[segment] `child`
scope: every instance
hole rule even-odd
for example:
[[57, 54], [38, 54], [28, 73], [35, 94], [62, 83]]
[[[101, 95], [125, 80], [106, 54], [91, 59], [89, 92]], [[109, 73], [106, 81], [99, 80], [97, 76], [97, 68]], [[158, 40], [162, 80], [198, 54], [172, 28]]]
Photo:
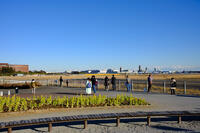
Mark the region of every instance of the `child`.
[[89, 77], [86, 82], [86, 94], [91, 94], [91, 89], [92, 85], [91, 80]]

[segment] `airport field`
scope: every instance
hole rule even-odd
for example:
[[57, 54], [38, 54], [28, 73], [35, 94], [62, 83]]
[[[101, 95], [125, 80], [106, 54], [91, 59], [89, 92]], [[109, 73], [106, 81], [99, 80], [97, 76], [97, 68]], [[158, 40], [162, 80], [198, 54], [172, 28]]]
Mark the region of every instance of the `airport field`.
[[[17, 76], [0, 76], [0, 78], [7, 79], [25, 80], [34, 78], [35, 79], [59, 79], [60, 77], [61, 76], [64, 78], [62, 79], [85, 79], [92, 76], [93, 75], [95, 75], [96, 78], [105, 78], [105, 76], [108, 76], [110, 78], [113, 76], [111, 75], [116, 75], [114, 76], [118, 79], [125, 79], [126, 77], [126, 75], [129, 75], [129, 78], [137, 80], [146, 80], [148, 75], [148, 74], [72, 74], [68, 74], [66, 75], [35, 75]], [[173, 77], [177, 80], [187, 80], [200, 81], [200, 74], [152, 74], [154, 80], [168, 80]]]

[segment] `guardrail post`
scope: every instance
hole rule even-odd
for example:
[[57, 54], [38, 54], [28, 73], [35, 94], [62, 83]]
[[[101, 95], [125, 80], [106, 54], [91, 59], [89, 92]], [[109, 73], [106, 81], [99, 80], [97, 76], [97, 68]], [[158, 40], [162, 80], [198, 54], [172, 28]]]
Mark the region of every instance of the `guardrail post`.
[[133, 92], [133, 81], [132, 79], [131, 85], [131, 89]]
[[8, 133], [12, 133], [12, 128], [8, 128]]
[[88, 128], [87, 127], [87, 120], [84, 120], [84, 129]]
[[184, 81], [184, 94], [186, 94], [187, 84], [186, 86], [186, 81]]
[[51, 132], [52, 130], [52, 123], [48, 123], [48, 132]]
[[164, 80], [163, 87], [163, 92], [166, 93], [166, 82]]
[[119, 81], [118, 85], [119, 83], [118, 90], [120, 90], [120, 79]]
[[8, 96], [10, 96], [10, 90], [8, 90]]
[[150, 126], [151, 118], [150, 116], [147, 116], [147, 125]]
[[120, 119], [121, 118], [117, 117], [116, 122], [116, 127], [118, 127], [120, 123]]
[[178, 116], [178, 124], [181, 124], [181, 116]]

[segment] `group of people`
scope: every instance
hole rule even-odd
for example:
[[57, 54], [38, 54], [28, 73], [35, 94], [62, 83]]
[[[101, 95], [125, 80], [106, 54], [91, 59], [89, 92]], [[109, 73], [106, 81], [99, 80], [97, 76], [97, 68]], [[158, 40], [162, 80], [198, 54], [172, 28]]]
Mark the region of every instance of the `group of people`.
[[[176, 86], [177, 86], [175, 78], [171, 78], [170, 81], [170, 89], [171, 95], [175, 95]], [[148, 83], [148, 92], [150, 92], [152, 87], [152, 75], [150, 74], [147, 79]]]
[[[95, 94], [98, 87], [98, 81], [95, 77], [94, 74], [92, 77], [87, 79], [86, 84], [86, 94], [91, 94], [93, 89], [93, 91]], [[175, 78], [171, 78], [170, 83], [170, 87], [171, 95], [174, 95], [175, 94], [176, 86], [177, 86]], [[132, 85], [131, 80], [128, 76], [127, 74], [126, 78], [125, 85], [127, 89], [128, 92], [131, 91], [133, 86]], [[148, 94], [150, 91], [151, 93], [152, 85], [152, 76], [150, 73], [147, 79], [148, 84], [147, 89]], [[116, 90], [116, 78], [113, 74], [110, 82], [112, 86], [112, 90]], [[108, 92], [109, 88], [109, 78], [107, 76], [104, 78], [104, 82], [105, 90], [107, 90]], [[35, 94], [36, 84], [35, 80], [33, 78], [31, 82], [32, 93]], [[62, 75], [59, 80], [60, 82], [60, 87], [62, 87], [62, 83], [63, 83]], [[66, 80], [67, 88], [68, 86], [68, 80]]]
[[[92, 89], [95, 94], [96, 92], [96, 91], [98, 88], [98, 81], [95, 77], [94, 74], [92, 77], [87, 79], [86, 84], [86, 94], [91, 94], [92, 93]], [[108, 92], [109, 88], [109, 78], [107, 76], [104, 78], [104, 82], [105, 90], [107, 90]], [[115, 90], [116, 90], [116, 77], [115, 79], [114, 74], [111, 79], [112, 89]]]
[[86, 94], [91, 94], [92, 93], [91, 89], [93, 89], [93, 92], [96, 93], [96, 89], [98, 84], [98, 82], [94, 75], [92, 77], [87, 79], [86, 84]]

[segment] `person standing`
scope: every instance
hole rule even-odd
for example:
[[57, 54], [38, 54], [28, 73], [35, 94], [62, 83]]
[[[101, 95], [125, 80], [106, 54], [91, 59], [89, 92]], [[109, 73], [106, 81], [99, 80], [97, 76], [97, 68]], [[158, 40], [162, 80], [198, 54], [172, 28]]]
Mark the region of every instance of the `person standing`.
[[66, 83], [67, 88], [68, 86], [68, 84], [69, 82], [67, 78]]
[[115, 90], [116, 90], [116, 79], [113, 74], [111, 79], [112, 89]]
[[34, 79], [33, 78], [31, 82], [32, 94], [36, 95], [35, 94], [36, 86], [36, 83]]
[[91, 79], [92, 84], [92, 88], [94, 92], [95, 94], [96, 92], [96, 87], [95, 89], [96, 83], [96, 79], [94, 75], [93, 75]]
[[60, 87], [62, 87], [62, 84], [63, 80], [61, 75], [59, 80], [60, 82]]
[[107, 76], [106, 76], [104, 80], [105, 91], [106, 89], [108, 91], [109, 82], [108, 84], [109, 80]]
[[91, 94], [91, 89], [92, 85], [91, 80], [89, 77], [86, 82], [86, 94]]
[[129, 77], [128, 76], [127, 74], [126, 79], [126, 85], [128, 93], [130, 90], [131, 92], [131, 81]]
[[147, 79], [148, 83], [148, 92], [150, 92], [152, 87], [152, 75], [150, 73]]
[[176, 80], [173, 78], [172, 77], [170, 81], [170, 85], [171, 89], [170, 87], [171, 93], [171, 95], [175, 95], [176, 85]]

